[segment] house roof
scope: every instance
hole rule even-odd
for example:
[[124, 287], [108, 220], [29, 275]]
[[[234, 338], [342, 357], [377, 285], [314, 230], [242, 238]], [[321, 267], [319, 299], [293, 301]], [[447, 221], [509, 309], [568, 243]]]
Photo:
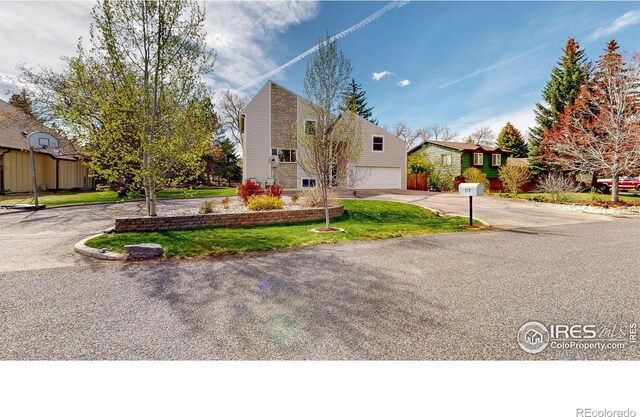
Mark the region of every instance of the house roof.
[[60, 149], [33, 149], [37, 153], [46, 154], [56, 159], [73, 160], [79, 159], [80, 155], [71, 142], [57, 133], [48, 128], [22, 112], [7, 102], [0, 100], [0, 148], [12, 149], [25, 151], [29, 150], [27, 139], [21, 132], [44, 131], [51, 134], [58, 139], [60, 145]]
[[512, 152], [507, 150], [503, 150], [497, 147], [496, 148], [478, 145], [476, 144], [460, 142], [448, 141], [436, 141], [426, 140], [421, 143], [407, 152], [410, 154], [422, 147], [425, 143], [457, 150], [460, 151], [480, 151], [487, 152], [512, 153]]

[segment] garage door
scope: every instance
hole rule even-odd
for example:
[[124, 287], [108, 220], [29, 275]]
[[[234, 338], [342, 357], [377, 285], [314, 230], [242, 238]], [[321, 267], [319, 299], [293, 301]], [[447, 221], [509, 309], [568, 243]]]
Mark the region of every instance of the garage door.
[[358, 173], [358, 180], [355, 189], [401, 189], [401, 168], [362, 167], [357, 167]]

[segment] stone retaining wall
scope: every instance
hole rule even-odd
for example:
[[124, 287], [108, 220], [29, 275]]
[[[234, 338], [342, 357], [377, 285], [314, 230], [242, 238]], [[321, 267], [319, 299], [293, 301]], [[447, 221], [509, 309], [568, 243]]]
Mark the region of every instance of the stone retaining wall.
[[[288, 223], [321, 220], [325, 219], [324, 208], [311, 208], [295, 210], [279, 210], [233, 213], [218, 213], [181, 216], [122, 218], [115, 220], [115, 232], [143, 231], [160, 231], [203, 228], [221, 226], [244, 226], [262, 224]], [[335, 206], [330, 208], [329, 213], [332, 218], [341, 216], [344, 211], [344, 206]]]

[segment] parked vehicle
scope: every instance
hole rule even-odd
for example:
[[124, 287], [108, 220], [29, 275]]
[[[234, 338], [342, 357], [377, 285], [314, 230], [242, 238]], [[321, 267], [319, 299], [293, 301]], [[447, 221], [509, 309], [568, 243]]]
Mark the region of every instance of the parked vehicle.
[[[635, 177], [619, 177], [619, 191], [628, 191], [635, 190], [640, 191], [640, 176]], [[604, 193], [609, 193], [613, 185], [613, 179], [597, 179], [597, 191]]]

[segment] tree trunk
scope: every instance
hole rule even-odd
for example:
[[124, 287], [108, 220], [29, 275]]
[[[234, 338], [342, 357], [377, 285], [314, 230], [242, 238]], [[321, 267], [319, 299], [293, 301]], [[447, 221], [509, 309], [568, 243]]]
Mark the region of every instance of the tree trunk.
[[619, 200], [619, 176], [616, 172], [613, 177], [612, 179], [611, 200], [613, 203], [617, 203]]
[[325, 212], [325, 228], [329, 230], [330, 224], [329, 208], [328, 199], [328, 187], [325, 186], [323, 189], [323, 193]]

